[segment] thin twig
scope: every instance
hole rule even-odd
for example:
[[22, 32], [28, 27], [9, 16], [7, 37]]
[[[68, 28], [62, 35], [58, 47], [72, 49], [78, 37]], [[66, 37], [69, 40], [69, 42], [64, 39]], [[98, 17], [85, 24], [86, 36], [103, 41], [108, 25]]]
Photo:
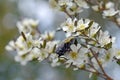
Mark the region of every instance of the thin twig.
[[99, 66], [107, 80], [114, 80], [112, 78], [107, 75], [99, 61], [93, 50], [90, 48], [90, 50], [95, 58]]
[[65, 9], [64, 11], [71, 19], [72, 17]]

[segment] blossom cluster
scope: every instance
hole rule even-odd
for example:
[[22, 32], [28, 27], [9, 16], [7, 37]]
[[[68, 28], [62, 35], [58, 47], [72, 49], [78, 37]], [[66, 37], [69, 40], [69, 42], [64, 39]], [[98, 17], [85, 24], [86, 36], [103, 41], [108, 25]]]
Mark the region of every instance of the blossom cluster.
[[83, 9], [85, 9], [89, 8], [88, 4], [83, 0], [50, 0], [51, 6], [58, 9], [58, 10], [68, 13], [70, 15], [74, 15], [83, 11]]
[[[17, 23], [17, 27], [20, 33], [19, 37], [15, 40], [10, 41], [6, 47], [5, 48], [9, 51], [14, 51], [14, 49], [17, 53], [15, 57], [15, 60], [23, 65], [24, 65], [28, 62], [35, 60], [39, 61], [48, 60], [51, 64], [54, 68], [54, 66], [58, 66], [61, 64], [65, 64], [66, 68], [73, 67], [74, 70], [82, 69], [91, 73], [95, 73], [99, 75], [108, 80], [113, 80], [105, 73], [104, 69], [107, 65], [107, 64], [111, 62], [115, 62], [116, 63], [119, 59], [120, 61], [120, 50], [116, 49], [113, 46], [114, 41], [115, 43], [115, 38], [110, 35], [108, 31], [103, 31], [100, 25], [94, 21], [89, 19], [85, 19], [81, 18], [82, 19], [75, 15], [79, 13], [85, 8], [89, 8], [89, 1], [87, 0], [50, 0], [51, 5], [61, 11], [65, 12], [68, 16], [68, 18], [60, 25], [59, 29], [54, 31], [42, 33], [38, 30], [39, 22], [38, 20], [29, 19], [25, 19]], [[115, 4], [112, 2], [107, 2], [101, 1], [96, 3], [98, 4], [96, 5], [92, 5], [91, 8], [96, 11], [102, 12], [103, 17], [105, 18], [109, 18], [114, 17], [117, 24], [120, 24], [120, 17], [119, 19], [120, 14], [119, 10], [115, 9]], [[57, 31], [61, 31], [65, 33], [66, 38], [62, 41], [58, 40], [55, 39], [55, 33], [57, 33]]]
[[115, 1], [103, 0], [98, 1], [100, 0], [93, 0], [95, 1], [89, 0], [49, 0], [50, 3], [52, 7], [57, 9], [61, 11], [66, 13], [68, 16], [72, 16], [72, 17], [80, 15], [78, 14], [82, 12], [83, 12], [84, 9], [87, 9], [91, 7], [95, 12], [98, 12], [102, 14], [103, 18], [106, 18], [114, 22], [119, 26], [120, 26], [120, 13], [119, 6], [119, 2]]
[[[112, 53], [112, 51], [111, 53], [112, 47], [113, 42], [114, 44], [115, 38], [110, 36], [108, 32], [109, 31], [103, 31], [101, 30], [101, 26], [99, 26], [99, 24], [88, 19], [80, 19], [80, 20], [68, 18], [66, 21], [67, 22], [62, 23], [61, 26], [62, 30], [65, 31], [66, 36], [68, 39], [71, 35], [72, 36], [78, 37], [79, 40], [77, 44], [78, 45], [72, 44], [70, 47], [72, 51], [68, 54], [65, 55], [68, 60], [67, 63], [69, 63], [77, 66], [78, 67], [82, 67], [84, 65], [89, 64], [90, 60], [89, 62], [89, 58], [92, 62], [92, 63], [96, 62], [93, 60], [95, 60], [93, 56], [91, 51], [94, 51], [97, 56], [99, 59], [101, 63], [105, 63], [111, 60], [111, 62], [114, 58], [115, 57], [120, 56], [116, 53]], [[104, 59], [103, 57], [104, 55]]]
[[[72, 43], [69, 45], [64, 45], [62, 46], [64, 49], [65, 47], [67, 51], [63, 50], [65, 49], [61, 50], [63, 53], [63, 55], [59, 56], [59, 50], [57, 54], [56, 52], [57, 48], [61, 48], [62, 49], [60, 44], [60, 41], [54, 39], [54, 33], [56, 32], [46, 32], [42, 34], [34, 28], [35, 29], [30, 30], [33, 26], [33, 24], [37, 26], [38, 25], [38, 21], [36, 24], [36, 21], [32, 20], [32, 24], [29, 20], [30, 19], [26, 20], [26, 19], [18, 23], [20, 24], [16, 26], [19, 27], [20, 36], [14, 41], [13, 40], [9, 42], [9, 43], [6, 47], [6, 49], [10, 51], [14, 50], [17, 51], [17, 55], [15, 56], [15, 60], [23, 65], [24, 65], [28, 62], [33, 60], [37, 60], [41, 62], [41, 61], [45, 60], [45, 59], [50, 61], [52, 66], [57, 66], [61, 64], [61, 61], [66, 64], [66, 67], [74, 66], [73, 69], [75, 70], [79, 69], [83, 69], [88, 70], [92, 72], [97, 72], [98, 69], [99, 71], [99, 65], [97, 64], [98, 62], [104, 67], [105, 67], [107, 63], [116, 59], [120, 59], [120, 51], [113, 51], [112, 44], [114, 43], [115, 39], [115, 38], [110, 36], [108, 32], [109, 31], [103, 31], [101, 30], [101, 26], [99, 26], [99, 24], [91, 20], [87, 19], [81, 19], [77, 20], [77, 18], [74, 19], [68, 18], [65, 22], [61, 24], [61, 30], [65, 32], [66, 36], [66, 38], [65, 40], [61, 42], [62, 44], [69, 43], [71, 38], [76, 40], [76, 43]], [[32, 32], [32, 31], [34, 31], [34, 36]], [[30, 25], [28, 26], [26, 28], [26, 25]], [[23, 23], [25, 22], [26, 24]], [[96, 60], [97, 57], [97, 62]]]
[[[6, 47], [7, 50], [12, 51], [14, 50], [17, 51], [17, 56], [16, 54], [15, 59], [18, 63], [19, 62], [23, 65], [24, 65], [29, 61], [36, 60], [34, 59], [41, 61], [42, 61], [50, 56], [51, 61], [54, 63], [53, 58], [55, 59], [56, 54], [52, 54], [53, 53], [56, 45], [59, 41], [55, 40], [57, 41], [52, 41], [54, 38], [54, 31], [48, 32], [44, 32], [46, 33], [42, 34], [37, 30], [38, 22], [37, 20], [29, 19], [24, 19], [24, 20], [17, 23], [17, 26], [20, 33], [20, 36], [14, 41], [15, 40], [10, 41], [8, 45]], [[53, 55], [52, 57], [51, 54]], [[57, 64], [59, 64], [58, 62]], [[53, 65], [54, 67], [54, 64]]]
[[113, 2], [115, 1], [108, 1], [110, 0], [104, 1], [101, 0], [100, 2], [97, 2], [97, 4], [93, 4], [91, 7], [94, 11], [99, 12], [102, 14], [103, 18], [107, 18], [114, 22], [119, 26], [120, 26], [120, 13], [119, 6], [119, 2], [117, 1]]
[[104, 3], [102, 0], [100, 3], [99, 1], [99, 5], [96, 5], [92, 6], [93, 10], [98, 11], [102, 11], [103, 13], [102, 12], [103, 16], [104, 17], [110, 17], [114, 16], [119, 13], [119, 12], [120, 11], [115, 9], [115, 4], [114, 3], [109, 1], [109, 2]]

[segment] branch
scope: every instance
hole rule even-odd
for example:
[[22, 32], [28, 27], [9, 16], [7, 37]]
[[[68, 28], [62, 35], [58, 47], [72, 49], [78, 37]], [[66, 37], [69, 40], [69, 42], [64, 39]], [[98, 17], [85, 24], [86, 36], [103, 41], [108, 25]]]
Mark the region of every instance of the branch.
[[112, 78], [107, 75], [99, 61], [93, 50], [90, 48], [90, 50], [95, 58], [99, 66], [107, 80], [114, 80]]

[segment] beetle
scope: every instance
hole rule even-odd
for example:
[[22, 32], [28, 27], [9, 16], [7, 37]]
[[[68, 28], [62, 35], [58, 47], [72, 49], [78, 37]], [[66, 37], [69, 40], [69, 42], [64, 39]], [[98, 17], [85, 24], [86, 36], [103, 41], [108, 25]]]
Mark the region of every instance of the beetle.
[[58, 45], [55, 51], [56, 55], [57, 53], [59, 58], [61, 56], [63, 55], [67, 52], [70, 52], [71, 50], [70, 46], [73, 44], [77, 45], [78, 41], [77, 43], [77, 37], [69, 37], [67, 38], [61, 42], [62, 43]]

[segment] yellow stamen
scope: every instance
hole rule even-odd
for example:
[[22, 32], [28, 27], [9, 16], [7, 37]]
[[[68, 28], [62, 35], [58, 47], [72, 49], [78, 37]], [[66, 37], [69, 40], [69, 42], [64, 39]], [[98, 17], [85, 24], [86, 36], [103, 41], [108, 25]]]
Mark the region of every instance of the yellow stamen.
[[79, 55], [75, 52], [70, 52], [70, 56], [74, 59], [76, 59], [78, 56]]

